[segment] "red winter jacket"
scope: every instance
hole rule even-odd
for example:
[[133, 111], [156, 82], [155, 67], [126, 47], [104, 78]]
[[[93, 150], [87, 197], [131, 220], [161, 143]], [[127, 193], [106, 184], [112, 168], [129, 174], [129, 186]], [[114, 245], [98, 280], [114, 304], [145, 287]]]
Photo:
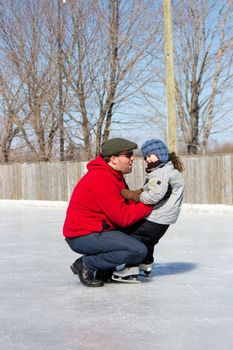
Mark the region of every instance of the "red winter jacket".
[[123, 175], [109, 166], [100, 156], [88, 163], [87, 167], [88, 171], [80, 180], [76, 186], [72, 194], [67, 211], [63, 229], [63, 233], [65, 237], [74, 237], [86, 235], [95, 232], [103, 232], [103, 222], [109, 226], [104, 231], [107, 231], [122, 227], [126, 227], [150, 214], [152, 207], [144, 204], [140, 202], [136, 203], [132, 201], [128, 202], [121, 196], [120, 192], [122, 188], [127, 188]]

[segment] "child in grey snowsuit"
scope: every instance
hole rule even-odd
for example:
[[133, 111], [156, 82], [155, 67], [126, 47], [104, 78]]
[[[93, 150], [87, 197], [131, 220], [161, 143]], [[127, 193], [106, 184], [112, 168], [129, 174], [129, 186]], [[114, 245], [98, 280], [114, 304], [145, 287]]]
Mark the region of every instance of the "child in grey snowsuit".
[[153, 260], [154, 247], [165, 233], [170, 225], [175, 223], [179, 215], [183, 199], [184, 185], [184, 179], [181, 173], [183, 170], [183, 165], [179, 158], [175, 152], [169, 153], [167, 146], [160, 139], [152, 139], [147, 141], [142, 145], [141, 149], [144, 158], [147, 163], [146, 173], [147, 172], [144, 184], [143, 189], [133, 191], [125, 189], [121, 191], [122, 196], [129, 200], [141, 201], [145, 204], [155, 204], [152, 213], [146, 218], [127, 228], [128, 233], [132, 236], [138, 239], [146, 245], [148, 250], [148, 254], [142, 263], [139, 268], [147, 273], [151, 271]]

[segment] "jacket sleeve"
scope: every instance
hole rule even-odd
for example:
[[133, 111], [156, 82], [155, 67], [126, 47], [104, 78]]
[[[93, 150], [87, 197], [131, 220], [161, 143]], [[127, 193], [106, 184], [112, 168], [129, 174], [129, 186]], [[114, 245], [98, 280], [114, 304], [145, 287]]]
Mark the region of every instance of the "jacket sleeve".
[[128, 201], [123, 198], [120, 193], [121, 189], [125, 188], [125, 184], [122, 183], [122, 188], [119, 187], [109, 179], [105, 177], [105, 181], [98, 184], [93, 192], [94, 199], [98, 204], [101, 211], [105, 214], [109, 221], [113, 223], [115, 226], [126, 227], [147, 216], [152, 212], [152, 206], [144, 204], [140, 202], [136, 203], [133, 201]]
[[165, 176], [161, 176], [161, 172], [160, 174], [156, 174], [152, 177], [151, 177], [146, 185], [144, 190], [140, 196], [140, 201], [144, 203], [145, 204], [155, 204], [159, 202], [165, 195], [167, 193], [168, 187], [168, 180]]

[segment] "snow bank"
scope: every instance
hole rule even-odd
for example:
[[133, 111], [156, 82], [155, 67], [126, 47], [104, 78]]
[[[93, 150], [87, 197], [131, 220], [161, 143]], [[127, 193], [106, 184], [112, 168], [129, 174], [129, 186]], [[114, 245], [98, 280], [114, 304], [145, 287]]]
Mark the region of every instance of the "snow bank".
[[[8, 206], [15, 207], [23, 207], [27, 206], [30, 207], [41, 207], [58, 208], [62, 208], [66, 209], [68, 205], [68, 202], [64, 201], [59, 201], [27, 200], [0, 200], [0, 207], [4, 207]], [[182, 208], [182, 212], [187, 213], [202, 213], [225, 214], [229, 214], [233, 215], [233, 206], [229, 205], [215, 204], [216, 205], [202, 204], [183, 204]]]
[[203, 213], [222, 214], [229, 214], [233, 215], [233, 207], [232, 205], [214, 204], [186, 204], [186, 203], [182, 205], [182, 212], [189, 213]]
[[68, 204], [68, 202], [62, 201], [53, 201], [35, 200], [0, 200], [0, 207], [10, 206], [15, 207], [23, 207], [27, 206], [32, 207], [41, 207], [60, 208], [67, 208]]

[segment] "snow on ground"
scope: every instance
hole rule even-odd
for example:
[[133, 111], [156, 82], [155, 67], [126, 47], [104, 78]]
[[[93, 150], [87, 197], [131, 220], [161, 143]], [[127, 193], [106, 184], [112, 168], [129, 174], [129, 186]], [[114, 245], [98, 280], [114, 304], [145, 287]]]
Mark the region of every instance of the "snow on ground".
[[155, 252], [155, 262], [150, 278], [141, 277], [142, 284], [132, 285], [115, 282], [107, 283], [102, 288], [87, 288], [80, 283], [77, 277], [71, 273], [69, 266], [77, 257], [63, 240], [62, 231], [67, 202], [27, 201], [7, 201], [0, 201], [0, 265], [1, 269], [0, 280], [0, 349], [13, 350], [133, 350], [232, 350], [233, 300], [233, 213], [232, 206], [216, 205], [184, 205], [180, 216], [176, 224], [172, 225], [156, 247]]
[[217, 204], [211, 204], [213, 205], [207, 204], [186, 204], [186, 203], [182, 205], [182, 211], [186, 212], [187, 213], [203, 213], [224, 214], [232, 214], [233, 216], [233, 206], [229, 205]]
[[[233, 214], [233, 206], [229, 205], [217, 204], [189, 204], [185, 203], [182, 207], [182, 211], [192, 213], [206, 213], [227, 214]], [[0, 200], [0, 207], [9, 206], [18, 206], [40, 207], [63, 208], [67, 208], [68, 204], [68, 202], [62, 201], [54, 201], [32, 200]]]

